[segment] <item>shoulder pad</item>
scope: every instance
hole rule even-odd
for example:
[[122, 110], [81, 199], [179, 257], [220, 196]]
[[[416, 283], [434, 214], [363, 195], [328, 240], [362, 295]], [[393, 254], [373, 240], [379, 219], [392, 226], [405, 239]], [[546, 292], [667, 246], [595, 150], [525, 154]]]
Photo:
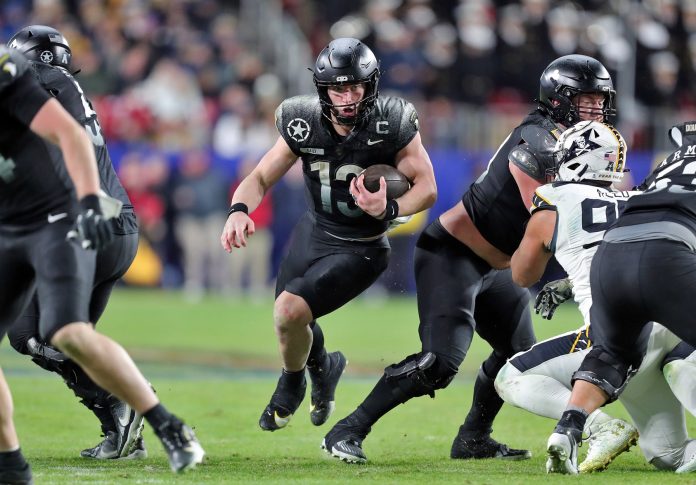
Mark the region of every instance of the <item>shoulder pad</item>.
[[510, 152], [508, 156], [509, 161], [515, 165], [528, 175], [537, 180], [542, 180], [545, 175], [545, 166], [537, 158], [536, 154], [530, 150], [529, 146], [525, 144], [521, 144], [514, 147]]
[[370, 130], [374, 130], [375, 134], [386, 137], [393, 145], [397, 151], [406, 146], [415, 136], [419, 129], [419, 123], [417, 111], [413, 105], [400, 97], [383, 96], [378, 98], [373, 111], [370, 116], [368, 123]]
[[14, 49], [9, 49], [4, 46], [0, 46], [0, 91], [11, 85], [14, 81], [23, 75], [28, 66], [28, 62], [22, 53]]
[[530, 148], [534, 152], [551, 154], [555, 146], [557, 139], [560, 137], [561, 133], [555, 126], [541, 126], [538, 124], [528, 124], [521, 129], [521, 136], [523, 140]]
[[543, 185], [537, 188], [532, 198], [532, 207], [530, 208], [530, 212], [533, 213], [539, 210], [556, 210], [556, 206], [553, 197], [553, 187], [549, 184]]
[[312, 142], [318, 136], [321, 131], [322, 125], [322, 117], [321, 108], [318, 96], [305, 96], [297, 96], [284, 100], [276, 110], [275, 117], [276, 127], [280, 135], [294, 152], [299, 156], [299, 152], [300, 147]]

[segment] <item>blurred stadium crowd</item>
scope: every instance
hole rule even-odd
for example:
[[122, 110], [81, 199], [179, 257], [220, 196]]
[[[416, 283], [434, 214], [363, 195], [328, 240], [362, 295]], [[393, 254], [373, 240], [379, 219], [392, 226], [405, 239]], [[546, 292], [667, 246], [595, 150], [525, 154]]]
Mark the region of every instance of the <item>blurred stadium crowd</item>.
[[430, 150], [437, 173], [459, 176], [438, 176], [441, 204], [450, 205], [486, 162], [491, 153], [529, 109], [538, 93], [539, 74], [552, 59], [572, 52], [599, 58], [612, 73], [618, 94], [618, 126], [632, 150], [651, 160], [666, 145], [666, 127], [696, 116], [696, 0], [497, 0], [150, 0], [3, 0], [0, 4], [0, 29], [3, 42], [25, 24], [46, 24], [58, 29], [70, 40], [77, 77], [97, 111], [114, 161], [139, 215], [143, 242], [136, 270], [130, 276], [132, 283], [183, 286], [194, 296], [209, 288], [236, 293], [242, 284], [251, 294], [265, 295], [291, 229], [304, 208], [302, 176], [297, 166], [253, 215], [258, 231], [245, 255], [228, 257], [218, 245], [231, 191], [277, 137], [272, 114], [286, 96], [314, 92], [309, 68], [320, 49], [333, 37], [359, 37], [372, 47], [382, 64], [381, 92], [395, 92], [415, 103], [419, 111], [424, 143]]

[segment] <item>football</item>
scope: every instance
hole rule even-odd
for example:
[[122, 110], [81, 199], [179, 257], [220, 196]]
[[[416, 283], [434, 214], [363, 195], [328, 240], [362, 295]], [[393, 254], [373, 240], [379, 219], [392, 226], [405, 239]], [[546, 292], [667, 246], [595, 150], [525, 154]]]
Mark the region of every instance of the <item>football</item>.
[[369, 167], [362, 172], [364, 176], [364, 186], [371, 192], [378, 192], [380, 185], [380, 177], [384, 177], [387, 187], [387, 199], [395, 199], [401, 196], [410, 189], [411, 185], [410, 181], [404, 174], [394, 167], [386, 164], [377, 164]]

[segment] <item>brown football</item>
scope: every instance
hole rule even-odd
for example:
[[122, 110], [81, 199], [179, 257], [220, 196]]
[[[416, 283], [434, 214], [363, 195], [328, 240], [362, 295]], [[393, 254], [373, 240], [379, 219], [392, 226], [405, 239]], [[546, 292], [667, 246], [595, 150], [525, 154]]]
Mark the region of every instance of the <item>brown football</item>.
[[407, 177], [401, 172], [393, 166], [385, 164], [377, 164], [369, 167], [362, 172], [364, 175], [364, 186], [371, 192], [378, 192], [380, 185], [380, 177], [384, 177], [387, 185], [387, 199], [395, 199], [401, 196], [410, 189], [411, 185]]

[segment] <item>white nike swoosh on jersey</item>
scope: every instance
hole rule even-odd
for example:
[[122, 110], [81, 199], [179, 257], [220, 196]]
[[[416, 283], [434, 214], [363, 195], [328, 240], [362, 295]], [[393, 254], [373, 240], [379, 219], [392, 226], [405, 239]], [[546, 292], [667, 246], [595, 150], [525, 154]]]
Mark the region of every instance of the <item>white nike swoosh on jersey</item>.
[[53, 223], [58, 221], [67, 217], [68, 213], [59, 213], [57, 214], [48, 214], [47, 218], [48, 222], [49, 223]]
[[370, 146], [375, 144], [380, 143], [385, 140], [381, 139], [375, 140], [368, 139], [367, 141], [367, 145]]

